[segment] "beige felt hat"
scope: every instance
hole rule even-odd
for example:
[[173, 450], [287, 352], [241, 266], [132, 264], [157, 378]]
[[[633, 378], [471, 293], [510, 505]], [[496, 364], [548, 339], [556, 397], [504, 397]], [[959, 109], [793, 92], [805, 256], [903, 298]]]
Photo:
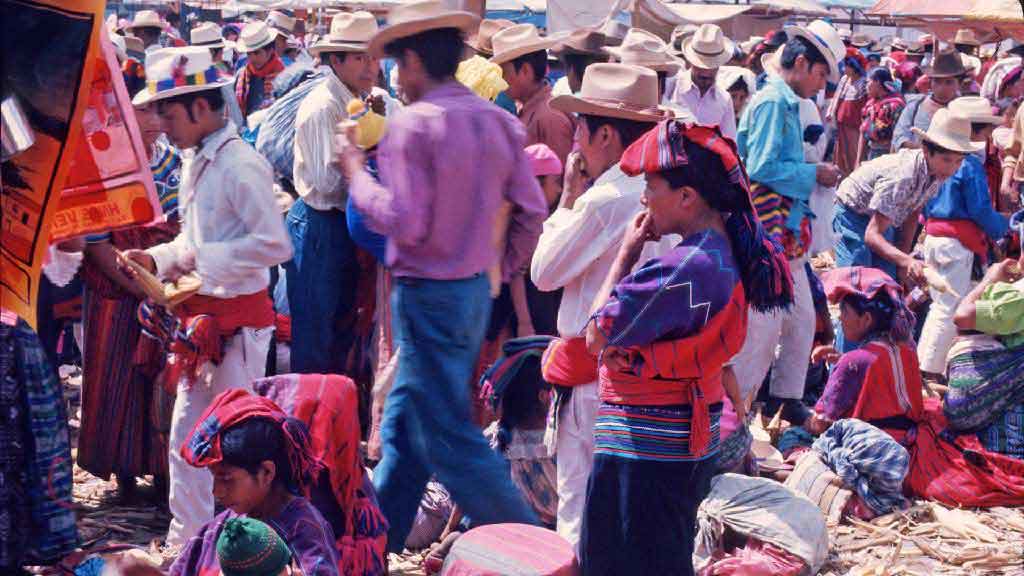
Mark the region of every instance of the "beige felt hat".
[[677, 60], [668, 53], [668, 48], [664, 41], [652, 33], [635, 28], [629, 31], [620, 47], [605, 48], [608, 53], [619, 60], [623, 64], [627, 64], [646, 67], [657, 72], [666, 72], [671, 75], [676, 74], [682, 66]]
[[265, 22], [259, 21], [255, 21], [247, 24], [242, 28], [237, 44], [237, 50], [241, 53], [251, 52], [265, 47], [273, 43], [280, 34], [277, 30], [268, 26]]
[[163, 22], [157, 12], [152, 10], [142, 10], [134, 14], [132, 22], [124, 27], [125, 30], [148, 27], [163, 28]]
[[147, 53], [145, 61], [146, 87], [138, 92], [132, 100], [133, 106], [142, 106], [151, 102], [187, 93], [209, 90], [233, 82], [233, 78], [223, 78], [213, 63], [210, 50], [204, 46], [188, 46], [156, 49]]
[[308, 52], [315, 56], [323, 52], [366, 52], [370, 41], [379, 30], [376, 19], [370, 12], [364, 11], [340, 12], [333, 16], [328, 34], [318, 39], [316, 43], [309, 47]]
[[683, 57], [682, 49], [682, 45], [684, 41], [695, 33], [700, 26], [692, 23], [686, 23], [688, 24], [676, 26], [672, 32], [668, 43], [670, 52], [674, 55], [681, 58]]
[[954, 37], [953, 44], [958, 44], [974, 46], [980, 46], [981, 42], [978, 40], [974, 30], [967, 28], [965, 29], [959, 29]]
[[134, 54], [143, 55], [145, 52], [145, 47], [143, 42], [140, 38], [130, 35], [126, 35], [124, 38], [126, 51], [130, 57]]
[[1003, 124], [1004, 118], [995, 113], [991, 104], [988, 99], [980, 96], [962, 96], [951, 101], [948, 105], [948, 109], [953, 115], [966, 118], [973, 123], [996, 124]]
[[392, 41], [430, 30], [445, 28], [456, 28], [466, 32], [471, 31], [481, 20], [470, 12], [447, 10], [439, 0], [415, 0], [398, 5], [389, 12], [387, 18], [388, 25], [378, 31], [369, 44], [369, 52], [376, 56], [382, 56], [384, 47]]
[[466, 40], [466, 44], [478, 52], [487, 56], [493, 56], [494, 53], [492, 41], [494, 35], [503, 30], [516, 24], [512, 21], [507, 19], [485, 19], [481, 21], [476, 33]]
[[225, 45], [222, 35], [221, 27], [212, 22], [203, 22], [191, 30], [190, 35], [190, 44], [194, 46], [202, 46], [208, 48], [223, 48]]
[[968, 118], [954, 115], [947, 107], [937, 111], [933, 117], [927, 132], [916, 127], [911, 130], [923, 139], [945, 149], [966, 154], [982, 150], [985, 146], [985, 142], [971, 142], [971, 122]]
[[541, 37], [538, 28], [532, 24], [516, 24], [500, 31], [492, 37], [492, 41], [494, 53], [490, 61], [496, 64], [502, 64], [531, 53], [541, 51], [545, 51], [563, 40], [564, 36]]
[[693, 35], [683, 41], [682, 46], [682, 54], [691, 66], [706, 69], [717, 69], [731, 60], [735, 52], [735, 47], [732, 41], [725, 36], [720, 27], [714, 24], [703, 24], [695, 31]]
[[586, 28], [576, 30], [563, 40], [551, 48], [551, 52], [558, 55], [573, 54], [577, 54], [602, 58], [606, 58], [608, 54], [605, 48], [608, 46], [608, 38], [602, 33], [595, 29], [587, 29]]
[[610, 46], [616, 46], [620, 45], [631, 28], [630, 26], [616, 19], [608, 19], [597, 30], [607, 37], [607, 44]]
[[586, 67], [579, 95], [561, 95], [551, 99], [551, 107], [564, 112], [616, 118], [645, 122], [656, 122], [670, 117], [670, 112], [659, 106], [658, 91], [658, 81], [656, 73], [646, 67], [617, 63], [596, 63]]

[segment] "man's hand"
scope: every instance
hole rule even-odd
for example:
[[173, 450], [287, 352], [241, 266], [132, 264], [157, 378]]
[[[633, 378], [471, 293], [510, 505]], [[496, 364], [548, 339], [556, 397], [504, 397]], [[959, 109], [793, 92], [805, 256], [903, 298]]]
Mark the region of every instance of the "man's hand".
[[572, 209], [577, 199], [582, 195], [585, 190], [586, 177], [585, 176], [583, 156], [577, 151], [573, 151], [567, 158], [563, 184], [563, 190], [559, 204], [560, 208]]
[[812, 363], [816, 364], [824, 360], [826, 363], [833, 364], [840, 358], [840, 354], [832, 345], [826, 345], [824, 346], [819, 346], [813, 349], [810, 358]]
[[837, 185], [842, 176], [842, 173], [836, 165], [831, 163], [821, 163], [816, 165], [816, 181], [823, 186], [828, 187], [833, 187]]
[[137, 272], [124, 260], [130, 260], [135, 263], [140, 265], [154, 275], [157, 271], [155, 261], [152, 256], [142, 250], [131, 249], [121, 253], [118, 257], [118, 263], [121, 270], [127, 277], [134, 279], [137, 277]]
[[985, 284], [990, 284], [998, 282], [1013, 283], [1022, 277], [1022, 271], [1017, 261], [1010, 259], [1006, 259], [989, 267], [982, 282]]
[[1012, 208], [1019, 205], [1019, 192], [1018, 183], [1012, 177], [1012, 170], [1007, 170], [1003, 176], [999, 192], [999, 206]]

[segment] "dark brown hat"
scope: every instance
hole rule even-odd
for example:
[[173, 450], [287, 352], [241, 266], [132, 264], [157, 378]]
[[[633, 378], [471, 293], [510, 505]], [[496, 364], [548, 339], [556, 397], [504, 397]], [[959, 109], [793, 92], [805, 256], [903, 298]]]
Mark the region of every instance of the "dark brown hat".
[[925, 75], [931, 78], [939, 78], [960, 77], [967, 73], [959, 53], [952, 49], [947, 49], [941, 51], [935, 55], [931, 65], [924, 67], [923, 71]]
[[917, 41], [911, 41], [908, 45], [905, 51], [909, 55], [918, 55], [922, 56], [926, 53], [924, 45]]
[[590, 28], [584, 28], [575, 31], [563, 40], [550, 49], [550, 52], [556, 55], [575, 54], [598, 57], [605, 57], [607, 55], [604, 49], [608, 44], [608, 38], [598, 30]]

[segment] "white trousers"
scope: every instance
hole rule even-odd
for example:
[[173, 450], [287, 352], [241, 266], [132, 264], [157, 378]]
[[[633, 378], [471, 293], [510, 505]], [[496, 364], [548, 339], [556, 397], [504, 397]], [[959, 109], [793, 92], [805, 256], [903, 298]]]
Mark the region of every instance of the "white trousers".
[[569, 542], [578, 553], [589, 478], [593, 463], [594, 441], [594, 426], [599, 405], [598, 384], [594, 383], [573, 388], [571, 399], [561, 410], [559, 417], [556, 456], [558, 505], [556, 527], [557, 533]]
[[214, 517], [213, 483], [211, 474], [205, 469], [192, 467], [181, 457], [180, 450], [202, 414], [218, 394], [233, 388], [251, 390], [252, 380], [264, 376], [270, 341], [273, 335], [273, 327], [260, 329], [244, 328], [226, 343], [224, 357], [219, 365], [205, 364], [194, 382], [184, 376], [179, 382], [173, 410], [169, 442], [169, 507], [172, 517], [167, 540], [169, 546], [182, 546]]
[[803, 396], [810, 355], [813, 343], [816, 316], [803, 257], [789, 262], [794, 284], [794, 303], [787, 312], [760, 313], [750, 309], [746, 337], [742, 349], [730, 362], [744, 398], [748, 398], [759, 389], [773, 363], [774, 367], [770, 384], [771, 396], [786, 399], [799, 399]]
[[[921, 371], [945, 375], [947, 355], [957, 334], [957, 330], [953, 320], [960, 299], [952, 295], [931, 289], [930, 293], [932, 301], [918, 344], [917, 350]], [[926, 264], [940, 274], [962, 298], [972, 289], [971, 273], [974, 254], [954, 238], [927, 236], [923, 245]]]

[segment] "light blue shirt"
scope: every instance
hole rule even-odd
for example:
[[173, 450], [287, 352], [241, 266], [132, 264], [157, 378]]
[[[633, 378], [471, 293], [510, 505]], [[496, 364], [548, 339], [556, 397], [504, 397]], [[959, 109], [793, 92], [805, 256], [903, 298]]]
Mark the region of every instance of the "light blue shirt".
[[781, 77], [768, 75], [764, 88], [757, 92], [743, 113], [737, 130], [737, 145], [751, 181], [759, 183], [794, 201], [786, 227], [799, 232], [801, 222], [810, 212], [808, 202], [816, 181], [816, 165], [804, 161], [803, 134], [800, 119], [800, 99]]

